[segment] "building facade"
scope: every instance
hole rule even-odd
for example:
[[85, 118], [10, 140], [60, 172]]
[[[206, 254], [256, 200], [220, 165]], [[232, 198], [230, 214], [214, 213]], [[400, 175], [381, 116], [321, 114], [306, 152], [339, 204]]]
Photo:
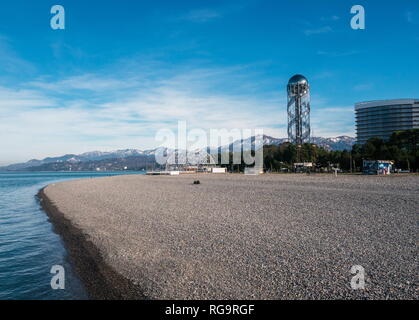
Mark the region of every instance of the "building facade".
[[359, 144], [363, 144], [369, 139], [375, 137], [387, 139], [391, 136], [394, 131], [419, 128], [419, 99], [399, 99], [395, 100], [386, 100], [365, 102], [357, 103], [355, 106], [355, 115], [357, 142]]

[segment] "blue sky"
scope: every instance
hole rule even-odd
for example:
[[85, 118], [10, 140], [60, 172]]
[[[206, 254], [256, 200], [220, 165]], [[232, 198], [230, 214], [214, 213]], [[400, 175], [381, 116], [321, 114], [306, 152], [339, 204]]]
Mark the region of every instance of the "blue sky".
[[[286, 137], [286, 82], [295, 73], [303, 74], [310, 80], [312, 96], [312, 127], [315, 136], [354, 135], [353, 103], [366, 100], [419, 97], [418, 67], [419, 47], [419, 2], [415, 0], [383, 1], [292, 0], [274, 1], [251, 0], [237, 1], [80, 1], [76, 0], [44, 1], [15, 0], [0, 2], [0, 164], [69, 153], [128, 148], [151, 148], [158, 145], [154, 137], [159, 128], [176, 128], [177, 120], [186, 120], [189, 128], [263, 128], [265, 133], [277, 137]], [[53, 4], [63, 5], [66, 11], [66, 30], [50, 29], [50, 10]], [[356, 4], [364, 5], [366, 13], [366, 30], [350, 29], [351, 7]]]

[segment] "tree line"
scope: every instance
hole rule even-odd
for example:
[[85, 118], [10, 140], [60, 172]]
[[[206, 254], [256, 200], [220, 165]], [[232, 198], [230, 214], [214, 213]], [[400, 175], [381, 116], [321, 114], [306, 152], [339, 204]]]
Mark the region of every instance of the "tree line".
[[[337, 167], [344, 171], [350, 172], [361, 171], [363, 160], [391, 160], [395, 162], [395, 168], [416, 172], [419, 171], [419, 129], [410, 129], [412, 130], [398, 131], [394, 132], [388, 141], [380, 138], [371, 138], [364, 145], [357, 144], [353, 145], [352, 150], [334, 151], [324, 149], [312, 144], [304, 144], [300, 146], [289, 143], [284, 143], [278, 146], [270, 145], [264, 146], [263, 159], [264, 170], [269, 172], [292, 171], [294, 163], [303, 162], [313, 162], [313, 170], [325, 170]], [[230, 163], [225, 165], [228, 171], [234, 172], [243, 171], [246, 165], [242, 164], [233, 164], [231, 160]], [[233, 159], [232, 152], [229, 159]]]

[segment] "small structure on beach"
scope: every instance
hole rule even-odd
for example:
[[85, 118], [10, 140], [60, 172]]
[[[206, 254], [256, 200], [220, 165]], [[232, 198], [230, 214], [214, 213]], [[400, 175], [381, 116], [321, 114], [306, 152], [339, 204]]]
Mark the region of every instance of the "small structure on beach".
[[262, 167], [245, 167], [244, 170], [244, 174], [247, 175], [256, 175], [263, 174], [264, 172]]
[[312, 162], [302, 162], [300, 163], [294, 163], [293, 165], [295, 173], [296, 172], [306, 172], [311, 170], [314, 166]]
[[166, 162], [166, 171], [178, 171], [184, 173], [211, 172], [217, 166], [217, 162], [213, 155], [209, 154], [206, 150], [202, 150], [188, 151], [176, 151], [171, 154], [168, 158]]
[[393, 169], [394, 163], [394, 161], [388, 160], [363, 160], [363, 174], [374, 175], [389, 175]]

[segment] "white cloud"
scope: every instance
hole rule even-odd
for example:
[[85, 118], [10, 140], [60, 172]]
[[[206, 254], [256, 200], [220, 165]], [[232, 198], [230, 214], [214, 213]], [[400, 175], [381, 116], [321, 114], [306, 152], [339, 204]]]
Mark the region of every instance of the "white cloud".
[[318, 50], [317, 53], [318, 55], [332, 57], [342, 57], [355, 55], [360, 53], [360, 51], [356, 50], [344, 51], [338, 52], [334, 51], [330, 51]]
[[[187, 73], [183, 73], [164, 80], [159, 79], [146, 85], [141, 81], [141, 77], [128, 79], [120, 76], [104, 78], [100, 76], [91, 74], [82, 75], [56, 81], [37, 80], [28, 82], [23, 89], [0, 88], [0, 112], [2, 124], [0, 128], [0, 150], [8, 150], [0, 158], [2, 162], [24, 161], [30, 158], [42, 158], [54, 154], [77, 153], [98, 149], [108, 150], [122, 148], [152, 148], [158, 144], [153, 137], [160, 128], [176, 128], [178, 120], [186, 120], [189, 128], [201, 128], [205, 130], [212, 128], [270, 128], [280, 125], [286, 125], [285, 100], [273, 97], [260, 97], [248, 95], [222, 94], [208, 90], [215, 78], [228, 78], [230, 70], [206, 70], [200, 69]], [[195, 84], [198, 74], [203, 83]], [[80, 94], [79, 90], [87, 91]]]
[[357, 85], [354, 88], [354, 90], [359, 91], [368, 91], [374, 88], [374, 84], [372, 83], [361, 83]]
[[[89, 73], [56, 80], [45, 77], [40, 77], [15, 89], [0, 87], [0, 115], [1, 119], [0, 134], [0, 148], [3, 152], [0, 157], [1, 163], [24, 161], [35, 158], [96, 150], [110, 150], [126, 148], [136, 148], [143, 149], [156, 147], [159, 143], [153, 138], [159, 129], [168, 128], [176, 131], [178, 121], [187, 121], [188, 128], [215, 129], [249, 129], [262, 128], [266, 134], [276, 137], [285, 137], [287, 120], [285, 92], [265, 92], [252, 79], [246, 78], [248, 66], [236, 66], [228, 68], [180, 68], [171, 72], [162, 71], [158, 74], [125, 72], [119, 73]], [[328, 112], [327, 117], [321, 117], [317, 107], [313, 112], [313, 128], [329, 128], [316, 130], [314, 134], [337, 135], [349, 134], [348, 112]], [[320, 97], [313, 95], [313, 105], [326, 105], [326, 101]]]
[[193, 10], [189, 12], [185, 15], [180, 18], [183, 20], [187, 20], [193, 22], [201, 22], [199, 23], [205, 22], [218, 18], [222, 16], [221, 13], [216, 10], [212, 9], [201, 9], [197, 10]]
[[0, 114], [4, 113], [8, 113], [19, 112], [19, 110], [30, 108], [45, 107], [50, 107], [55, 105], [55, 101], [42, 93], [36, 90], [28, 89], [18, 89], [14, 90], [9, 88], [4, 87], [0, 87]]
[[405, 12], [405, 16], [408, 23], [410, 24], [414, 24], [416, 21], [415, 12], [410, 11], [406, 11], [408, 12]]
[[36, 71], [36, 68], [29, 62], [20, 57], [13, 49], [10, 41], [7, 37], [0, 35], [0, 73], [20, 73], [18, 74], [32, 73]]
[[333, 29], [329, 26], [323, 26], [325, 27], [321, 27], [312, 29], [308, 29], [304, 30], [304, 34], [308, 36], [314, 35], [316, 34], [320, 34], [329, 33], [333, 31]]
[[135, 84], [126, 81], [115, 79], [109, 79], [99, 78], [95, 75], [89, 74], [83, 74], [85, 75], [71, 77], [67, 79], [54, 82], [34, 81], [27, 84], [37, 88], [60, 92], [65, 92], [76, 89], [77, 90], [84, 90], [102, 92], [105, 90], [112, 90], [124, 88], [129, 88], [135, 86]]
[[340, 17], [336, 15], [331, 15], [333, 16], [323, 17], [319, 20], [324, 21], [336, 21], [340, 20]]
[[336, 106], [338, 107], [313, 108], [311, 114], [311, 126], [313, 130], [312, 134], [313, 136], [330, 137], [334, 137], [342, 135], [354, 136], [354, 106]]

